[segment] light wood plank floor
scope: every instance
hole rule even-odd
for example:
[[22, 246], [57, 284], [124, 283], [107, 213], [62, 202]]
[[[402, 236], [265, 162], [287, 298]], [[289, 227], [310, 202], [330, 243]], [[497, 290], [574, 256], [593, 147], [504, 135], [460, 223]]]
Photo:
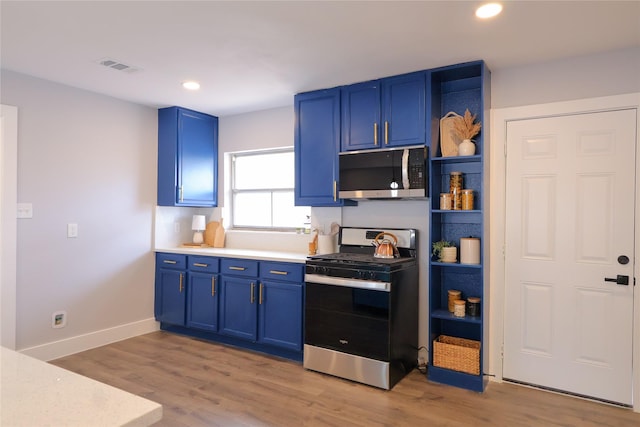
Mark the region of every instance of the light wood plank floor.
[[640, 414], [625, 409], [505, 383], [490, 383], [483, 394], [429, 382], [417, 369], [408, 375], [389, 392], [303, 369], [301, 364], [247, 351], [159, 331], [62, 358], [51, 363], [163, 404], [164, 417], [157, 426], [442, 426], [640, 426]]

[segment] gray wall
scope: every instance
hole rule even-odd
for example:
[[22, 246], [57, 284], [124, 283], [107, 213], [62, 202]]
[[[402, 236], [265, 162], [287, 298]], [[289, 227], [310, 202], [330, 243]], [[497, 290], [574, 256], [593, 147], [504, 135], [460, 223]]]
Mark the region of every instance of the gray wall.
[[607, 52], [596, 55], [567, 58], [556, 61], [529, 65], [520, 67], [492, 71], [492, 108], [500, 108], [556, 102], [640, 92], [640, 47]]
[[[33, 202], [33, 219], [18, 219], [17, 232], [17, 349], [23, 349], [151, 318], [153, 314], [154, 257], [151, 251], [153, 210], [156, 200], [157, 110], [3, 70], [1, 85], [1, 103], [18, 106], [18, 202]], [[59, 310], [67, 311], [67, 327], [60, 329], [51, 329], [52, 313]], [[79, 238], [66, 238], [67, 223], [78, 223]]]
[[[151, 318], [153, 314], [153, 286], [152, 219], [155, 205], [157, 120], [156, 110], [3, 70], [1, 84], [1, 103], [19, 107], [18, 166], [18, 201], [34, 203], [34, 218], [18, 220], [17, 277], [17, 348], [22, 349]], [[636, 48], [503, 70], [492, 70], [492, 108], [499, 108], [636, 92], [640, 92], [640, 48]], [[363, 202], [357, 207], [343, 208], [341, 214], [343, 225], [419, 228], [420, 234], [421, 345], [426, 345], [426, 259], [429, 250], [427, 214], [427, 202], [410, 201], [406, 202]], [[220, 118], [221, 153], [258, 147], [292, 145], [293, 119], [290, 107]], [[62, 329], [51, 329], [51, 314], [58, 310], [67, 310], [68, 326]], [[79, 224], [79, 238], [66, 239], [66, 223]]]

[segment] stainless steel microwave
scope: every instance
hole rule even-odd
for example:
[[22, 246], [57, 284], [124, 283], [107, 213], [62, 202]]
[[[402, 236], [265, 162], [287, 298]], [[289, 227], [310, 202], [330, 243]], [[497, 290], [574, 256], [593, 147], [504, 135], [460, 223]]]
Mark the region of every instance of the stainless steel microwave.
[[339, 153], [339, 197], [345, 199], [367, 199], [424, 198], [428, 197], [428, 179], [427, 146], [409, 146], [387, 149], [377, 149], [345, 152]]

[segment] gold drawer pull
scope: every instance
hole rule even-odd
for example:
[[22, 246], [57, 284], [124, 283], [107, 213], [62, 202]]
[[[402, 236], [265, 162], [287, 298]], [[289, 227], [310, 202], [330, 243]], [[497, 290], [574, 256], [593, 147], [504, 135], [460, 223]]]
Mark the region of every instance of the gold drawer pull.
[[264, 284], [260, 283], [259, 292], [259, 304], [261, 305], [263, 302], [263, 285]]
[[208, 267], [208, 264], [198, 263], [194, 263], [193, 266], [198, 267]]
[[290, 273], [286, 271], [270, 270], [269, 272], [270, 274], [281, 275], [287, 275]]
[[243, 271], [247, 269], [244, 267], [230, 266], [229, 269], [232, 270]]
[[252, 282], [251, 281], [250, 290], [250, 302], [252, 305], [255, 301], [254, 292], [255, 288], [255, 284]]
[[181, 294], [184, 288], [183, 285], [183, 273], [180, 273], [179, 280], [179, 291]]
[[168, 264], [177, 264], [177, 261], [171, 260], [163, 260], [163, 263]]
[[211, 295], [214, 296], [215, 296], [215, 276], [213, 276], [211, 280]]

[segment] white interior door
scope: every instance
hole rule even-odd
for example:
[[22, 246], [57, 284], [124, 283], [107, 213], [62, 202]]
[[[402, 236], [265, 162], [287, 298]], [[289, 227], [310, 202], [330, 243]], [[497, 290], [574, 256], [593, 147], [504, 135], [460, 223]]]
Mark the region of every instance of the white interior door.
[[[613, 111], [515, 121], [507, 123], [505, 266], [505, 314], [503, 378], [628, 405], [632, 405], [632, 345], [634, 272], [634, 222], [636, 110]], [[628, 286], [604, 279], [616, 279], [628, 277]]]

